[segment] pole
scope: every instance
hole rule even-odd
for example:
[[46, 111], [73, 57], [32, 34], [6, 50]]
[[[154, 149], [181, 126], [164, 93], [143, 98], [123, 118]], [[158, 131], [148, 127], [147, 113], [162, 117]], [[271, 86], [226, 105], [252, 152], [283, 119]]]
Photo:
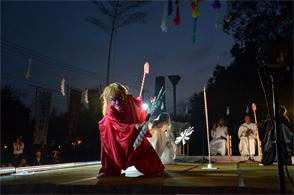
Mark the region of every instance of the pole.
[[256, 129], [257, 133], [256, 131], [257, 137], [258, 153], [258, 157], [261, 162], [262, 152], [262, 148], [260, 139], [259, 134], [259, 130], [257, 124], [257, 120], [256, 111], [257, 109], [255, 103], [252, 103], [252, 109], [254, 114], [254, 118]]
[[203, 90], [204, 94], [204, 98], [205, 114], [206, 124], [207, 136], [208, 152], [208, 162], [209, 162], [207, 166], [208, 167], [203, 167], [202, 169], [214, 170], [218, 168], [214, 167], [213, 166], [211, 162], [210, 149], [209, 133], [209, 129], [208, 116], [207, 101], [206, 92], [205, 86]]
[[172, 75], [168, 76], [168, 77], [171, 82], [173, 86], [173, 90], [174, 102], [174, 117], [176, 117], [176, 86], [179, 81], [181, 78], [179, 75]]
[[276, 108], [277, 104], [278, 106], [276, 93], [274, 79], [272, 75], [270, 76], [271, 82], [273, 101], [273, 105], [274, 123], [274, 130], [275, 136], [277, 157], [278, 165], [278, 170], [279, 178], [278, 176], [280, 191], [281, 194], [285, 194], [286, 192], [285, 188], [284, 171], [284, 165], [282, 157], [281, 144], [280, 140], [281, 135], [280, 134], [280, 123], [278, 109]]
[[35, 117], [37, 117], [37, 101], [38, 91], [38, 87], [35, 87]]
[[206, 90], [204, 86], [204, 98], [205, 112], [206, 128], [207, 132], [207, 136], [208, 150], [208, 159], [210, 165], [211, 163], [210, 155], [210, 151], [209, 136], [209, 129], [208, 116], [207, 103]]
[[176, 117], [176, 86], [174, 86], [173, 89], [174, 103], [173, 101], [174, 107], [174, 117]]

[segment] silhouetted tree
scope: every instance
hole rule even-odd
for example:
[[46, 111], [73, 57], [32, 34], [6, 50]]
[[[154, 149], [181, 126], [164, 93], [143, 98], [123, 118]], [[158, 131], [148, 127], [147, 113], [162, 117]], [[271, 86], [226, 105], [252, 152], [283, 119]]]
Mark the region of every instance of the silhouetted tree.
[[293, 34], [293, 1], [271, 1], [263, 0], [261, 1], [230, 1], [229, 8], [226, 16], [224, 19], [224, 31], [234, 37], [236, 41], [243, 43], [248, 42], [252, 42], [261, 43], [271, 41], [292, 40]]
[[1, 87], [1, 142], [4, 144], [8, 144], [11, 149], [12, 143], [17, 136], [22, 136], [24, 140], [25, 144], [30, 144], [26, 142], [31, 141], [31, 137], [33, 130], [30, 125], [30, 114], [31, 110], [21, 101], [21, 96], [13, 88], [8, 86]]
[[98, 11], [104, 18], [104, 21], [100, 18], [94, 17], [87, 17], [86, 20], [94, 24], [102, 30], [106, 32], [110, 35], [108, 51], [107, 68], [107, 74], [106, 85], [110, 84], [109, 83], [110, 60], [111, 58], [112, 44], [114, 33], [117, 33], [118, 29], [125, 26], [136, 23], [141, 22], [145, 22], [146, 13], [140, 12], [136, 10], [146, 4], [146, 2], [142, 1], [93, 1]]

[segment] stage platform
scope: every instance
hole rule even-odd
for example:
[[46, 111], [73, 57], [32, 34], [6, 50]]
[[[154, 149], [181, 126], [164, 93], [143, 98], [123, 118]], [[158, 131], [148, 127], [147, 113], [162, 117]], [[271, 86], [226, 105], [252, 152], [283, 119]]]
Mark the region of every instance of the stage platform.
[[[137, 178], [115, 177], [106, 177], [99, 180], [95, 177], [100, 167], [99, 162], [94, 165], [88, 164], [88, 165], [37, 171], [20, 172], [0, 177], [1, 185], [1, 194], [71, 194], [143, 194], [189, 194], [210, 193], [234, 194], [238, 193], [247, 194], [272, 194], [279, 193], [278, 182], [278, 174], [276, 165], [266, 166], [259, 166], [259, 163], [239, 162], [216, 163], [212, 164], [219, 169], [213, 170], [206, 170], [201, 168], [208, 165], [204, 163], [185, 163], [177, 163], [173, 165], [166, 165], [166, 172], [170, 175], [162, 177], [143, 177]], [[293, 194], [293, 186], [285, 176], [287, 193]], [[293, 178], [294, 167], [289, 165], [288, 169], [291, 176]]]

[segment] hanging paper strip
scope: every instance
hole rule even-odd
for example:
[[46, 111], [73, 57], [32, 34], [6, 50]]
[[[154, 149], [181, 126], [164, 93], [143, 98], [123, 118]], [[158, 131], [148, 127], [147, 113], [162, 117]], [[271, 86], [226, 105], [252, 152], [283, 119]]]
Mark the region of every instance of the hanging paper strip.
[[168, 0], [168, 16], [170, 16], [172, 14], [173, 10], [173, 1], [172, 0]]
[[226, 15], [224, 20], [226, 23], [230, 23], [232, 18], [230, 11], [231, 11], [231, 1], [229, 1], [231, 0], [227, 1], [226, 11]]
[[249, 112], [249, 108], [247, 104], [246, 111], [247, 115]]
[[161, 27], [161, 28], [163, 32], [167, 32], [168, 26], [168, 1], [164, 1], [163, 12]]
[[227, 106], [226, 113], [227, 116], [230, 115], [230, 111], [229, 106]]
[[33, 144], [39, 144], [42, 142], [45, 144], [47, 144], [47, 138], [49, 122], [50, 110], [52, 98], [52, 93], [51, 91], [39, 88], [37, 90], [37, 96], [36, 100], [37, 100], [35, 117], [36, 119], [35, 125], [35, 129], [33, 133]]
[[191, 4], [192, 10], [192, 16], [194, 19], [193, 29], [192, 38], [193, 43], [197, 42], [196, 41], [196, 34], [197, 24], [199, 13], [198, 4], [198, 0], [192, 0]]
[[89, 104], [87, 103], [89, 103], [88, 94], [88, 89], [86, 89], [84, 95], [84, 99], [85, 103]]
[[177, 0], [175, 1], [176, 7], [176, 14], [174, 19], [174, 23], [177, 27], [180, 23], [180, 13], [179, 4], [179, 0]]
[[65, 80], [63, 77], [60, 84], [60, 91], [63, 97], [64, 95], [65, 97]]
[[215, 20], [215, 28], [220, 30], [222, 25], [221, 23], [220, 12], [221, 5], [219, 0], [214, 0], [212, 4], [213, 9], [216, 11]]
[[31, 64], [32, 60], [30, 57], [28, 60], [28, 63], [26, 67], [25, 78], [25, 79], [29, 79], [31, 76]]

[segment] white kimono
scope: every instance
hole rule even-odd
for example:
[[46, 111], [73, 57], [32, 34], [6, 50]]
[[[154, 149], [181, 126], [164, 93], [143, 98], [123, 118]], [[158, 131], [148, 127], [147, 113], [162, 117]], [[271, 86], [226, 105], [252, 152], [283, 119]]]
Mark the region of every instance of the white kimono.
[[218, 126], [216, 129], [211, 131], [212, 140], [210, 141], [211, 151], [211, 155], [217, 155], [219, 154], [223, 156], [226, 154], [226, 140], [228, 133], [228, 128], [226, 126], [220, 127], [222, 126]]
[[[239, 128], [238, 132], [238, 136], [240, 140], [239, 145], [239, 149], [241, 156], [253, 156], [255, 155], [256, 143], [257, 132], [256, 125], [253, 123], [249, 123], [251, 124], [243, 123]], [[253, 131], [253, 134], [247, 135], [246, 134], [246, 133], [249, 129]]]
[[176, 147], [174, 137], [170, 128], [169, 124], [163, 124], [160, 128], [156, 127], [154, 127], [151, 129], [152, 137], [150, 138], [148, 138], [148, 140], [156, 151], [161, 160], [163, 164], [170, 164], [174, 163], [174, 159], [176, 154]]

